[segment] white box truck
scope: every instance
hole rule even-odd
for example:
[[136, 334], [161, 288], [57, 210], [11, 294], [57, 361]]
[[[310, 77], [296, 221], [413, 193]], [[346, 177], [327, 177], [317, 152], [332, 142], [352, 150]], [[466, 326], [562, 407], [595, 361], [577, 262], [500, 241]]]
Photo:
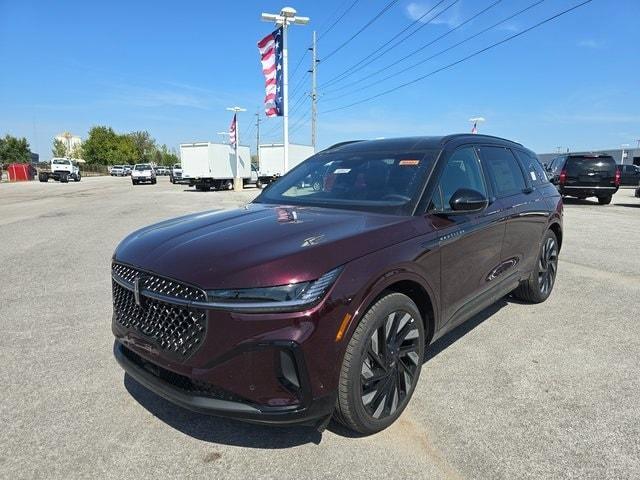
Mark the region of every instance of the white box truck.
[[[180, 145], [180, 153], [182, 169], [182, 182], [196, 187], [196, 189], [205, 191], [211, 189], [225, 189], [230, 190], [234, 188], [233, 182], [236, 175], [236, 165], [235, 150], [227, 144], [223, 144], [207, 142], [199, 142], [195, 143], [184, 143]], [[257, 172], [252, 169], [251, 163], [250, 150], [248, 146], [239, 146], [238, 150], [239, 158], [239, 172], [237, 176], [243, 179], [243, 184], [257, 182]]]
[[[286, 173], [284, 170], [284, 144], [260, 144], [258, 150], [259, 165], [258, 172], [258, 180], [262, 185], [266, 185], [278, 178]], [[294, 144], [289, 144], [289, 161], [288, 168], [290, 170], [315, 153], [313, 146]]]

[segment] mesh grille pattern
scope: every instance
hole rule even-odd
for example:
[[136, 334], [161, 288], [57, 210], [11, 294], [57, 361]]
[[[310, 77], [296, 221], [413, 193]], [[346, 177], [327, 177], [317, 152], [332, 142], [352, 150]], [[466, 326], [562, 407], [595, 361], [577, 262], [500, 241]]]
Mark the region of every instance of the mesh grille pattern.
[[[168, 370], [155, 364], [148, 362], [139, 355], [126, 347], [122, 347], [124, 355], [130, 360], [164, 381], [179, 389], [198, 396], [205, 396], [224, 400], [247, 403], [247, 400], [239, 396], [206, 382], [191, 379], [187, 377]], [[152, 367], [145, 369], [145, 365]]]
[[174, 297], [186, 300], [199, 301], [206, 301], [206, 295], [203, 290], [151, 274], [147, 274], [125, 265], [113, 263], [112, 268], [113, 273], [126, 282], [132, 284], [137, 276], [142, 275], [142, 279], [139, 287], [156, 293]]
[[133, 292], [123, 287], [114, 280], [112, 281], [114, 316], [116, 322], [124, 328], [138, 331], [157, 345], [160, 349], [185, 357], [197, 349], [204, 337], [206, 315], [204, 311], [171, 304], [144, 297], [141, 305], [136, 304]]

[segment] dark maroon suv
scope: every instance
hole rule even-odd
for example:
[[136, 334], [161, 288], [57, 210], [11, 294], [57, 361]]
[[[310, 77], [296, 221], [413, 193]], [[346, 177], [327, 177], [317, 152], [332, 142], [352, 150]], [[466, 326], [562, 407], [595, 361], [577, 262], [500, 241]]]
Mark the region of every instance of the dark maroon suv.
[[533, 153], [518, 143], [478, 134], [345, 142], [314, 155], [264, 190], [253, 202], [238, 210], [195, 213], [144, 228], [126, 237], [114, 252], [112, 269], [114, 353], [119, 363], [135, 380], [173, 403], [198, 412], [272, 424], [325, 424], [333, 416], [357, 432], [370, 433], [386, 428], [401, 414], [416, 387], [427, 348], [433, 341], [508, 293], [528, 302], [543, 302], [553, 289], [562, 237], [562, 201]]

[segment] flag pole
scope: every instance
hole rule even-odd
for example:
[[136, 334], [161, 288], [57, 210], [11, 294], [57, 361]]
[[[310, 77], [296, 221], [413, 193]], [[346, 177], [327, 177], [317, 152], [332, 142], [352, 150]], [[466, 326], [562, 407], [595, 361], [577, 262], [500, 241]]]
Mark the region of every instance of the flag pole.
[[233, 120], [235, 131], [235, 141], [234, 145], [235, 161], [235, 169], [233, 186], [235, 191], [243, 191], [243, 179], [240, 173], [240, 169], [239, 152], [238, 153], [240, 139], [239, 134], [239, 130], [238, 113], [247, 111], [245, 109], [240, 107], [234, 106], [236, 107], [228, 107], [226, 110], [234, 112], [234, 120]]
[[283, 107], [283, 132], [284, 154], [284, 164], [283, 173], [288, 172], [289, 158], [289, 123], [288, 112], [289, 108], [288, 87], [288, 23], [285, 18], [283, 25], [283, 96], [284, 100]]
[[309, 22], [309, 18], [298, 16], [296, 10], [291, 7], [284, 7], [279, 14], [274, 14], [262, 13], [261, 18], [264, 21], [274, 22], [279, 25], [282, 25], [283, 41], [283, 125], [284, 161], [284, 173], [288, 172], [289, 160], [289, 121], [288, 117], [289, 109], [288, 86], [288, 28], [289, 24], [295, 24], [304, 25]]

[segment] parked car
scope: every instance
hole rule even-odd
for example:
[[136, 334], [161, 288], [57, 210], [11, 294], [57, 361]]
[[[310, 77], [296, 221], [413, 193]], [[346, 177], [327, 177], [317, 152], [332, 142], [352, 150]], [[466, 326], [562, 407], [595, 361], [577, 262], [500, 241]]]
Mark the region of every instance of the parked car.
[[579, 199], [584, 199], [588, 197], [596, 197], [601, 205], [610, 204], [613, 195], [617, 192], [620, 185], [621, 175], [614, 160], [610, 155], [588, 154], [567, 154], [554, 158], [547, 167], [551, 181], [558, 189], [561, 195], [575, 197]]
[[621, 165], [619, 164], [616, 166], [620, 173], [620, 187], [638, 187], [640, 184], [640, 167], [630, 164]]
[[175, 184], [178, 183], [182, 181], [182, 169], [181, 164], [174, 164], [169, 173], [171, 183]]
[[111, 167], [110, 171], [110, 175], [113, 176], [125, 176], [124, 170], [124, 166], [120, 165], [115, 165]]
[[133, 167], [132, 165], [123, 165], [123, 171], [125, 176], [127, 176], [131, 175]]
[[168, 174], [168, 170], [166, 167], [162, 166], [156, 166], [154, 169], [157, 176], [164, 176]]
[[153, 168], [150, 164], [136, 164], [133, 169], [131, 175], [132, 184], [135, 185], [147, 182], [152, 184], [156, 184], [156, 176], [155, 172]]
[[[114, 251], [112, 271], [114, 354], [121, 366], [138, 382], [173, 403], [195, 411], [263, 423], [314, 424], [321, 430], [332, 416], [355, 431], [368, 434], [387, 428], [402, 413], [415, 389], [429, 344], [510, 292], [524, 302], [543, 303], [553, 291], [561, 246], [563, 208], [560, 194], [547, 179], [535, 154], [518, 143], [490, 136], [464, 135], [421, 137], [343, 143], [312, 156], [265, 189], [251, 204], [236, 210], [192, 214], [138, 230], [125, 238]], [[319, 190], [299, 185], [319, 172], [334, 179]], [[170, 255], [149, 254], [170, 250]]]

